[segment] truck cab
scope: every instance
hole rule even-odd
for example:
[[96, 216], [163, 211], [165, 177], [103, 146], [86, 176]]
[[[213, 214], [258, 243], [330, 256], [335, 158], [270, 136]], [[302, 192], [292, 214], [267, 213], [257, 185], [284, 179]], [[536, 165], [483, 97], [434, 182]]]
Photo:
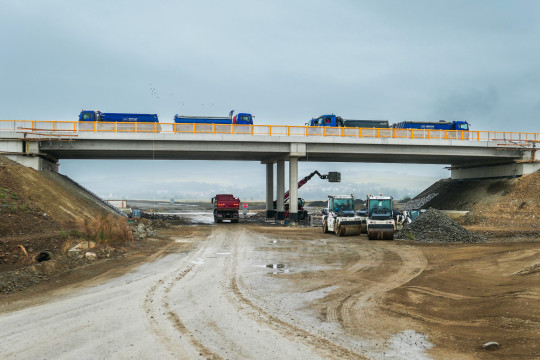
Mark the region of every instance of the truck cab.
[[239, 113], [233, 117], [232, 122], [233, 124], [246, 125], [253, 125], [253, 117], [251, 114], [247, 113]]
[[345, 125], [343, 119], [339, 116], [337, 116], [333, 114], [329, 115], [323, 115], [317, 118], [312, 119], [305, 125], [310, 126], [314, 126], [335, 127], [344, 127]]
[[101, 112], [100, 111], [96, 111], [82, 110], [79, 116], [79, 121], [102, 121], [101, 114]]

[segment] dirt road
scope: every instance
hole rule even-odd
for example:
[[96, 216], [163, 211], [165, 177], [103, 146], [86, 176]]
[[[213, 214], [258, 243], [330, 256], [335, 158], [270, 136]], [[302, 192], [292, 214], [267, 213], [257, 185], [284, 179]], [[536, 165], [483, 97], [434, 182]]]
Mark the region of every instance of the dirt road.
[[[537, 344], [540, 337], [540, 264], [540, 245], [536, 243], [467, 245], [422, 245], [403, 241], [387, 242], [369, 242], [363, 237], [339, 238], [316, 229], [275, 228], [252, 225], [223, 224], [196, 228], [189, 237], [174, 238], [168, 255], [147, 263], [120, 277], [104, 276], [85, 285], [77, 284], [49, 294], [46, 302], [21, 309], [17, 302], [2, 307], [0, 317], [0, 356], [4, 359], [50, 358], [59, 359], [90, 358], [127, 358], [294, 359], [422, 359], [535, 358], [540, 350]], [[487, 341], [497, 341], [502, 345], [496, 351], [486, 351], [480, 346]], [[184, 253], [186, 242], [193, 245], [193, 250]]]

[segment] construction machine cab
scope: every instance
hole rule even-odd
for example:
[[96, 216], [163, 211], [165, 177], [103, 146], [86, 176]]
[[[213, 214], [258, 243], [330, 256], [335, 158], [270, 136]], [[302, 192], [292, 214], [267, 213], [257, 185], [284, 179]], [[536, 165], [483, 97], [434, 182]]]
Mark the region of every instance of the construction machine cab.
[[389, 219], [393, 218], [393, 204], [392, 197], [388, 196], [373, 196], [371, 195], [367, 197], [366, 209], [367, 207], [368, 217], [372, 219], [383, 220]]

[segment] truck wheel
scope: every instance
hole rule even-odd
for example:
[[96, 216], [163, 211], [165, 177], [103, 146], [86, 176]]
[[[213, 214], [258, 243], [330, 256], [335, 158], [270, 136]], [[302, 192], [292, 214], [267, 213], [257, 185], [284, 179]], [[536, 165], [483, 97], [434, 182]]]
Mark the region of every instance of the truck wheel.
[[329, 233], [327, 224], [324, 220], [322, 229], [323, 233], [328, 233], [328, 231]]

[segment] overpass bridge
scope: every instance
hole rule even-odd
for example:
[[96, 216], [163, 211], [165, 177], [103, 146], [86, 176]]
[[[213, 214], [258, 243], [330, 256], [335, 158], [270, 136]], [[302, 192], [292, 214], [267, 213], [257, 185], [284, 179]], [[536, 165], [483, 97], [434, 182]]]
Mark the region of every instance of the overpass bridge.
[[[157, 123], [120, 123], [61, 121], [0, 121], [0, 152], [16, 161], [39, 170], [46, 169], [58, 171], [58, 161], [62, 159], [149, 159], [258, 161], [266, 165], [266, 189], [267, 211], [272, 212], [274, 181], [274, 163], [277, 167], [277, 187], [278, 211], [283, 211], [283, 196], [285, 185], [285, 161], [289, 162], [289, 180], [290, 198], [298, 198], [298, 161], [327, 162], [362, 162], [440, 164], [449, 165], [452, 179], [514, 177], [533, 172], [540, 168], [540, 159], [536, 153], [536, 147], [540, 140], [540, 133], [398, 129], [372, 129], [269, 125], [224, 125]], [[290, 204], [293, 223], [297, 210], [295, 201]]]

